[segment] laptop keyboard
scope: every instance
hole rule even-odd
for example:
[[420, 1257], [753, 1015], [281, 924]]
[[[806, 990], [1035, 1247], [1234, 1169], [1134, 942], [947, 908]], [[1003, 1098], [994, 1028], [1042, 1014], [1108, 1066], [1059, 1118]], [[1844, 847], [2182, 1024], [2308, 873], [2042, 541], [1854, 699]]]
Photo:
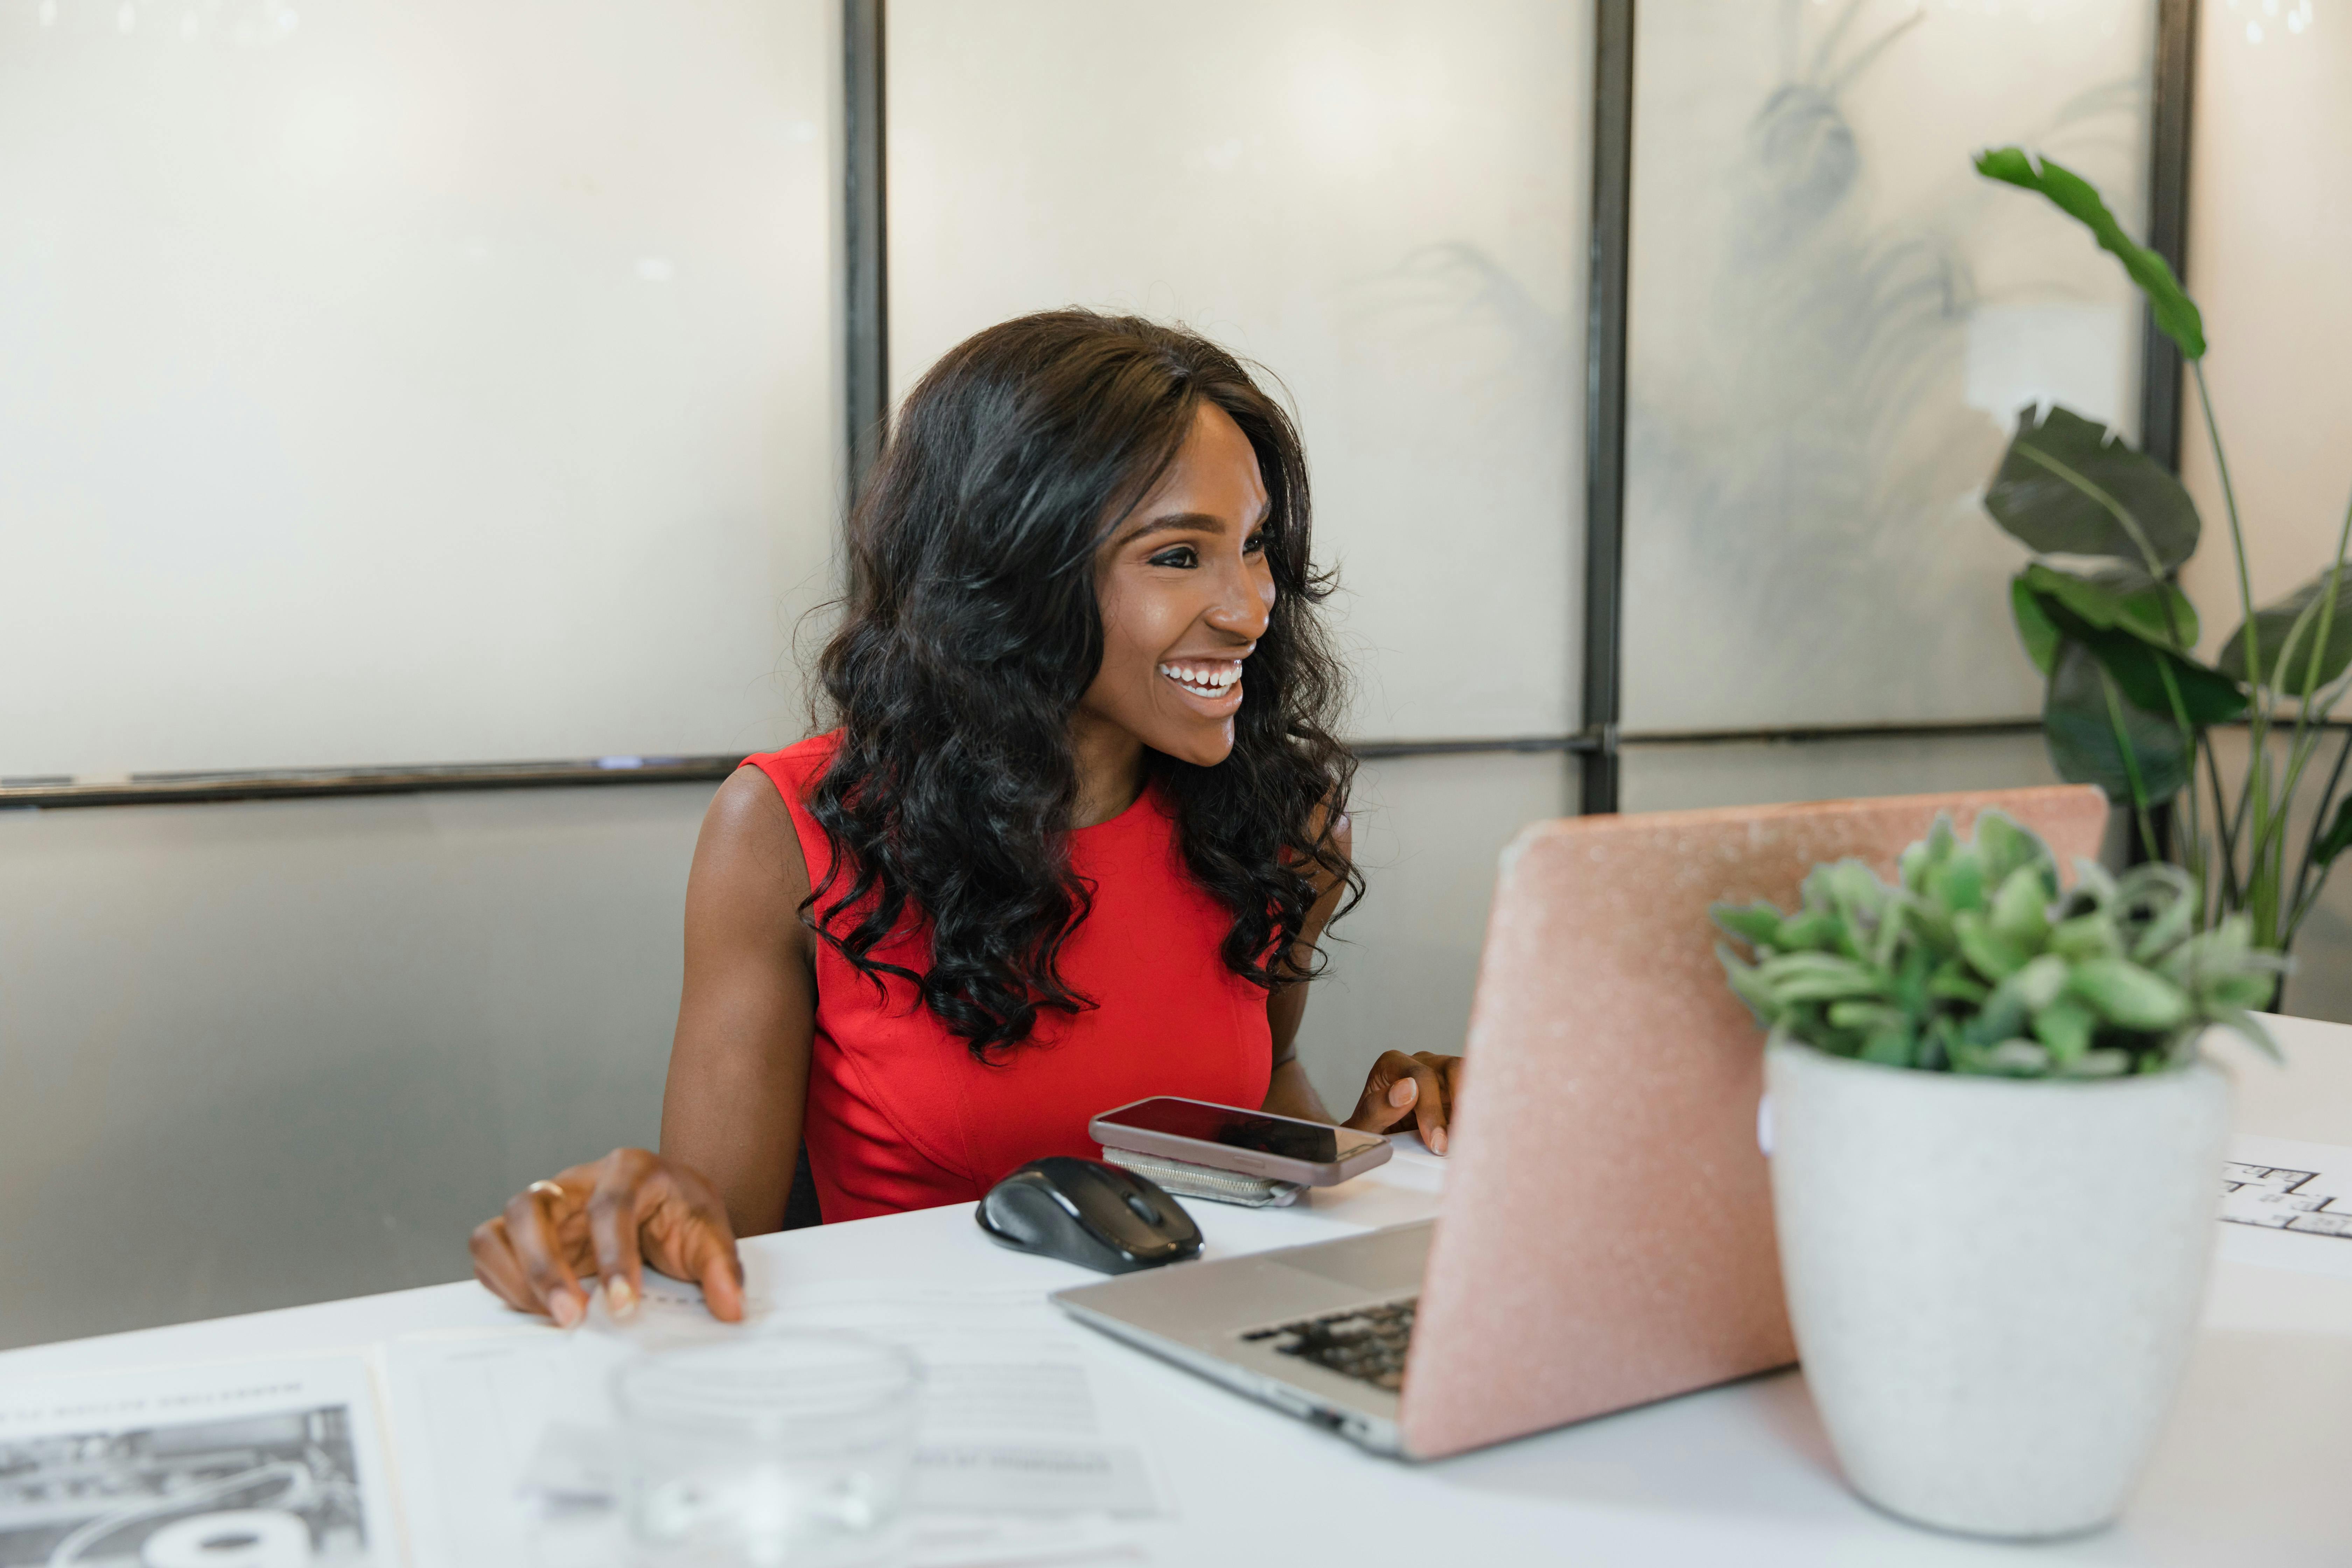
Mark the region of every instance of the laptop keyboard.
[[1407, 1300], [1339, 1312], [1244, 1333], [1241, 1338], [1249, 1342], [1275, 1341], [1270, 1348], [1282, 1354], [1292, 1355], [1393, 1393], [1402, 1389], [1407, 1352], [1413, 1327], [1416, 1300]]

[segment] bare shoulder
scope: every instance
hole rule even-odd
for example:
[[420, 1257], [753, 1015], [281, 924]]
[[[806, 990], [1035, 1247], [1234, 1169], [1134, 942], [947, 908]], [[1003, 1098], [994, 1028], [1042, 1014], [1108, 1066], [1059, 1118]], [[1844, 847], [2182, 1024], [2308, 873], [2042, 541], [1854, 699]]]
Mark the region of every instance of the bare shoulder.
[[806, 863], [790, 809], [768, 777], [754, 766], [739, 768], [719, 789], [706, 813], [695, 853], [688, 896], [690, 909], [724, 919], [731, 915], [754, 920], [763, 929], [773, 930], [780, 915], [786, 929], [799, 932], [797, 910], [810, 890]]
[[1315, 822], [1318, 834], [1328, 826], [1330, 839], [1343, 859], [1352, 862], [1352, 817], [1344, 810], [1333, 817], [1327, 803], [1318, 806]]
[[1341, 858], [1352, 864], [1352, 818], [1344, 809], [1334, 816], [1329, 799], [1317, 804], [1310, 817], [1309, 831], [1311, 838], [1320, 840], [1328, 833], [1329, 841], [1337, 849]]
[[[1353, 868], [1351, 819], [1344, 810], [1334, 815], [1328, 800], [1318, 804], [1309, 820], [1310, 841], [1327, 844], [1335, 851], [1343, 867]], [[1318, 903], [1328, 906], [1339, 896], [1347, 874], [1322, 863], [1305, 868], [1317, 890]]]

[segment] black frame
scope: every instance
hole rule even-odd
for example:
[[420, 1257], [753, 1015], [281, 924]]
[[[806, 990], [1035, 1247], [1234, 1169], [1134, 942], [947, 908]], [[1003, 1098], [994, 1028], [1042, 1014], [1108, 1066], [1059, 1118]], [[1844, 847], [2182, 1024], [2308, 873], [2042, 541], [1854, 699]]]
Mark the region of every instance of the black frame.
[[[1759, 742], [1805, 743], [1822, 740], [2036, 733], [2042, 728], [2037, 719], [1664, 733], [1622, 731], [1623, 470], [1635, 0], [1597, 0], [1595, 120], [1586, 434], [1588, 512], [1585, 558], [1584, 721], [1580, 736], [1581, 812], [1608, 814], [1619, 808], [1622, 748], [1628, 745]], [[2157, 57], [2152, 85], [2147, 240], [2185, 280], [2195, 47], [2200, 0], [2158, 0]], [[2177, 348], [2145, 316], [2141, 412], [2142, 447], [2178, 471], [2183, 367]]]
[[558, 787], [585, 787], [722, 780], [741, 764], [740, 753], [623, 759], [303, 769], [135, 773], [115, 780], [89, 781], [61, 777], [39, 777], [0, 782], [0, 810], [114, 805], [169, 805]]
[[1596, 0], [1593, 153], [1589, 246], [1585, 442], [1586, 506], [1580, 810], [1587, 814], [1614, 813], [1619, 806], [1627, 348], [1629, 301], [1635, 0]]
[[842, 16], [844, 63], [844, 132], [845, 387], [848, 495], [853, 503], [877, 453], [886, 429], [888, 404], [888, 359], [885, 22], [883, 0], [844, 0]]
[[[1595, 0], [1594, 108], [1588, 285], [1581, 728], [1568, 735], [1360, 742], [1358, 754], [1371, 760], [1458, 754], [1565, 754], [1578, 758], [1580, 811], [1590, 814], [1618, 810], [1623, 746], [1774, 743], [2038, 732], [2038, 719], [1629, 733], [1621, 731], [1626, 374], [1636, 0]], [[845, 458], [849, 500], [855, 500], [879, 446], [888, 409], [886, 0], [842, 0]], [[0, 782], [0, 809], [717, 780], [740, 763], [734, 755], [647, 759], [639, 766], [619, 769], [593, 761], [142, 775], [104, 783], [47, 778]], [[2158, 0], [2158, 50], [2152, 95], [2147, 240], [2184, 279], [2198, 0]], [[2149, 320], [2144, 331], [2141, 428], [2143, 447], [2177, 470], [2183, 405], [2179, 353]]]
[[[2159, 0], [2151, 121], [2147, 246], [2164, 258], [2178, 277], [2186, 282], [2192, 113], [2200, 0]], [[2151, 310], [2145, 312], [2140, 435], [2142, 449], [2178, 473], [2182, 433], [2184, 365], [2176, 344], [2157, 326]]]

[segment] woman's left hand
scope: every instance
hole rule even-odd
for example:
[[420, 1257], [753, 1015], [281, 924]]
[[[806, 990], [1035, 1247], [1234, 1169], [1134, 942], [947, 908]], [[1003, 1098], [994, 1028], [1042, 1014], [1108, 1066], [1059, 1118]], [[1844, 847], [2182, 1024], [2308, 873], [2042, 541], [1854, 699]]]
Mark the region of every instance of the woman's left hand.
[[1392, 1050], [1383, 1053], [1370, 1071], [1355, 1111], [1342, 1125], [1361, 1131], [1390, 1133], [1411, 1123], [1432, 1152], [1442, 1155], [1447, 1152], [1450, 1121], [1461, 1085], [1464, 1058], [1429, 1053], [1411, 1055]]

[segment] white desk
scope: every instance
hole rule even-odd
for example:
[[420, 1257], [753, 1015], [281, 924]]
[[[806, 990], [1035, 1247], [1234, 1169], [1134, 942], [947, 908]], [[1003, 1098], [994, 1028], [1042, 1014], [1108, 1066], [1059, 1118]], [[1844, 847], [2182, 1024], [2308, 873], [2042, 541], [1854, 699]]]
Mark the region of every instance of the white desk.
[[[2352, 1506], [2343, 1468], [2352, 1451], [2352, 1280], [2224, 1261], [2217, 1268], [2205, 1336], [2161, 1451], [2122, 1523], [2099, 1536], [2053, 1546], [2007, 1548], [1935, 1535], [1884, 1519], [1844, 1490], [1799, 1373], [1786, 1373], [1682, 1398], [1421, 1468], [1370, 1458], [1323, 1433], [1105, 1340], [1086, 1341], [1101, 1396], [1145, 1418], [1177, 1515], [1147, 1536], [1151, 1561], [1163, 1564], [1526, 1563], [1937, 1565], [1998, 1562], [2294, 1566], [2352, 1563]], [[354, 1346], [422, 1331], [513, 1324], [516, 1320], [470, 1282], [0, 1353], [0, 1385], [36, 1375]], [[1093, 1276], [990, 1246], [961, 1205], [752, 1240], [762, 1268], [807, 1278], [1032, 1286], [1040, 1293]], [[2240, 1131], [2311, 1142], [2352, 1144], [2352, 1028], [2281, 1019], [2291, 1071], [2250, 1065], [2241, 1072]], [[1423, 1217], [1433, 1207], [1441, 1163], [1416, 1150], [1304, 1210], [1257, 1212], [1196, 1204], [1213, 1257]]]

